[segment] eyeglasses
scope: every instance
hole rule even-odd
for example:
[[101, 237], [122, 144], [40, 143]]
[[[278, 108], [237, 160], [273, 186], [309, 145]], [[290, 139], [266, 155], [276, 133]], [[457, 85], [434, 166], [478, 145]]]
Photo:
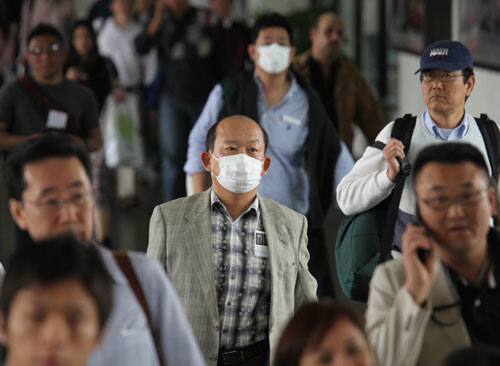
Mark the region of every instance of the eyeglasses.
[[50, 55], [54, 54], [60, 51], [62, 47], [59, 43], [53, 43], [46, 47], [46, 48], [38, 46], [30, 48], [28, 51], [31, 54], [35, 56], [41, 56], [43, 52], [48, 53], [46, 54]]
[[44, 200], [38, 202], [34, 201], [29, 201], [23, 200], [23, 202], [33, 205], [44, 211], [48, 212], [52, 212], [61, 210], [66, 204], [68, 204], [74, 207], [83, 207], [87, 205], [91, 202], [92, 196], [92, 192], [83, 192], [81, 193], [76, 193], [71, 195], [65, 199], [60, 199], [52, 198]]
[[444, 196], [438, 196], [420, 200], [432, 209], [439, 211], [448, 209], [451, 205], [456, 204], [463, 206], [472, 205], [478, 202], [482, 198], [487, 194], [488, 188], [483, 189], [463, 192], [463, 193], [455, 197]]
[[427, 72], [421, 74], [420, 79], [425, 82], [433, 82], [437, 80], [443, 83], [449, 83], [454, 81], [456, 77], [459, 77], [464, 75], [462, 73], [458, 74], [443, 72], [437, 73]]

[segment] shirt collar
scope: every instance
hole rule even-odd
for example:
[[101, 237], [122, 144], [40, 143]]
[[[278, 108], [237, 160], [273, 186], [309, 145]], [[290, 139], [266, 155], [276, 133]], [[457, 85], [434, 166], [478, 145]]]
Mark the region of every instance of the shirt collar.
[[226, 216], [232, 221], [236, 221], [245, 215], [249, 212], [254, 212], [258, 217], [259, 213], [260, 215], [258, 193], [257, 195], [252, 203], [237, 219], [233, 220], [232, 219], [228, 211], [225, 206], [220, 200], [216, 193], [215, 193], [213, 189], [212, 189], [210, 193], [211, 206], [212, 212], [217, 208], [222, 209], [222, 213]]
[[[272, 107], [272, 108], [276, 108], [282, 105], [296, 93], [299, 91], [299, 85], [295, 77], [292, 72], [289, 71], [287, 74], [291, 81], [291, 85], [288, 91], [282, 101], [278, 104]], [[263, 98], [264, 94], [263, 86], [262, 83], [255, 72], [254, 72], [253, 76], [256, 83], [258, 87], [259, 94], [259, 98]]]
[[441, 140], [446, 141], [451, 141], [458, 140], [463, 138], [467, 132], [469, 127], [469, 120], [467, 114], [465, 114], [462, 120], [459, 125], [452, 130], [449, 136], [447, 137], [442, 133], [437, 125], [432, 119], [427, 109], [423, 115], [424, 123], [428, 131], [435, 137]]

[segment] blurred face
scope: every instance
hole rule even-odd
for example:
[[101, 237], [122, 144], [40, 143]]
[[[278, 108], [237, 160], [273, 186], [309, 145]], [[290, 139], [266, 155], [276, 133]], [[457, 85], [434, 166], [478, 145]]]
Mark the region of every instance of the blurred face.
[[91, 50], [94, 45], [93, 39], [91, 34], [89, 30], [86, 26], [81, 26], [76, 28], [73, 34], [73, 40], [72, 38], [73, 45], [78, 55], [82, 57], [89, 55]]
[[[265, 156], [265, 144], [263, 134], [257, 123], [247, 118], [237, 116], [235, 117], [229, 117], [227, 120], [220, 123], [217, 128], [213, 151], [209, 153], [205, 151], [202, 155], [202, 160], [206, 170], [212, 173], [213, 175], [218, 176], [220, 171], [218, 158], [233, 155], [244, 154], [264, 162], [262, 169], [261, 176], [265, 175], [271, 163], [271, 159]], [[219, 185], [217, 180], [213, 178], [213, 185]]]
[[[430, 81], [422, 80], [421, 84], [424, 101], [431, 115], [447, 116], [458, 113], [464, 113], [465, 98], [471, 95], [475, 82], [475, 77], [473, 76], [464, 84], [460, 71], [451, 72], [451, 73], [441, 70], [430, 70], [425, 72], [432, 76]], [[455, 77], [449, 77], [450, 81], [441, 81], [444, 79], [443, 74], [451, 74]]]
[[311, 30], [310, 36], [314, 53], [318, 52], [329, 58], [333, 58], [337, 56], [342, 44], [343, 34], [343, 25], [341, 20], [338, 16], [330, 14], [325, 14], [319, 18], [317, 27]]
[[227, 17], [229, 15], [231, 3], [230, 0], [212, 0], [210, 4], [211, 10], [220, 17], [223, 18]]
[[95, 302], [78, 280], [67, 280], [47, 286], [34, 286], [20, 290], [13, 299], [8, 317], [2, 325], [2, 339], [8, 350], [7, 365], [24, 366], [83, 366], [91, 352], [99, 342], [100, 328], [97, 306]]
[[[184, 11], [188, 6], [188, 0], [163, 0], [166, 6], [175, 14], [178, 15], [182, 14]], [[162, 0], [158, 0], [161, 1], [163, 1]]]
[[491, 216], [496, 213], [496, 202], [494, 189], [488, 185], [488, 180], [484, 172], [470, 162], [454, 164], [430, 163], [424, 166], [418, 175], [415, 186], [420, 214], [423, 222], [437, 242], [439, 252], [462, 258], [477, 250], [485, 250], [481, 245], [486, 245], [486, 237], [489, 230], [489, 221]]
[[327, 333], [319, 345], [306, 349], [299, 360], [299, 366], [371, 366], [375, 366], [375, 360], [367, 341], [361, 330], [354, 325], [347, 319], [340, 319]]
[[73, 234], [78, 240], [89, 241], [92, 237], [92, 220], [93, 204], [91, 183], [80, 161], [75, 157], [68, 158], [51, 158], [28, 164], [24, 168], [24, 177], [26, 184], [26, 188], [22, 194], [22, 201], [10, 200], [10, 210], [12, 216], [20, 228], [27, 231], [33, 240], [37, 241], [68, 233]]
[[55, 37], [48, 35], [42, 35], [33, 38], [29, 43], [28, 50], [26, 58], [36, 80], [41, 81], [51, 81], [62, 77], [63, 69], [65, 58], [62, 44]]
[[133, 14], [133, 5], [132, 0], [113, 0], [111, 4], [111, 9], [114, 15], [117, 16], [131, 17]]

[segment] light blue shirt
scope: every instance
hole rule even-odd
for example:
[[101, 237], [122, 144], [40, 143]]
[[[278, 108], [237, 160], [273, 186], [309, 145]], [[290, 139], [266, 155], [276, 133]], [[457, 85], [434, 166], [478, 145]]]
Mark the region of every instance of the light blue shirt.
[[432, 119], [427, 109], [423, 115], [424, 124], [428, 131], [435, 137], [444, 141], [454, 141], [462, 139], [466, 134], [468, 130], [470, 123], [466, 114], [463, 119], [458, 126], [452, 129], [445, 129], [438, 127], [436, 123]]
[[[267, 153], [272, 159], [271, 168], [263, 179], [258, 189], [259, 193], [263, 196], [274, 200], [302, 214], [307, 214], [309, 210], [309, 182], [305, 168], [305, 161], [304, 146], [309, 132], [308, 117], [309, 105], [307, 95], [292, 75], [291, 87], [280, 103], [272, 107], [267, 106], [264, 94], [260, 80], [255, 76], [255, 80], [258, 86], [258, 112], [261, 125], [266, 131], [269, 137], [269, 144]], [[187, 174], [192, 174], [204, 171], [199, 155], [205, 150], [205, 142], [207, 133], [210, 127], [217, 122], [218, 116], [223, 105], [223, 88], [218, 84], [212, 91], [199, 118], [190, 134], [187, 160], [184, 169]], [[341, 141], [341, 151], [336, 162], [331, 163], [335, 165], [333, 194], [338, 183], [352, 168], [354, 162], [350, 153], [345, 144]]]
[[[111, 252], [103, 247], [98, 247], [105, 265], [113, 281], [113, 308], [105, 328], [103, 337], [100, 345], [87, 362], [87, 366], [109, 366], [113, 365], [124, 366], [155, 366], [159, 365], [156, 351], [149, 327], [143, 310], [128, 283], [127, 279], [116, 263]], [[143, 290], [148, 303], [153, 325], [158, 335], [160, 345], [165, 361], [169, 365], [187, 365], [196, 366], [205, 365], [204, 361], [188, 321], [177, 296], [162, 267], [157, 261], [147, 257], [142, 253], [128, 252], [131, 261]]]

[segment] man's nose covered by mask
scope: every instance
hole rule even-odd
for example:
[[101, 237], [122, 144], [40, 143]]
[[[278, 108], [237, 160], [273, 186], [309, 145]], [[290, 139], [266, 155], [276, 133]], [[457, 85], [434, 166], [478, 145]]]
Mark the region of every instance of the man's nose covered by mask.
[[290, 54], [291, 48], [287, 46], [278, 45], [277, 43], [272, 43], [274, 44], [268, 45], [258, 46], [257, 49], [259, 53], [258, 64], [263, 70], [271, 74], [276, 74], [281, 72], [287, 69], [289, 65], [290, 61]]
[[219, 157], [211, 156], [219, 162], [219, 174], [216, 178], [222, 187], [233, 193], [246, 193], [257, 187], [260, 184], [263, 161], [251, 157], [243, 153], [241, 154]]

